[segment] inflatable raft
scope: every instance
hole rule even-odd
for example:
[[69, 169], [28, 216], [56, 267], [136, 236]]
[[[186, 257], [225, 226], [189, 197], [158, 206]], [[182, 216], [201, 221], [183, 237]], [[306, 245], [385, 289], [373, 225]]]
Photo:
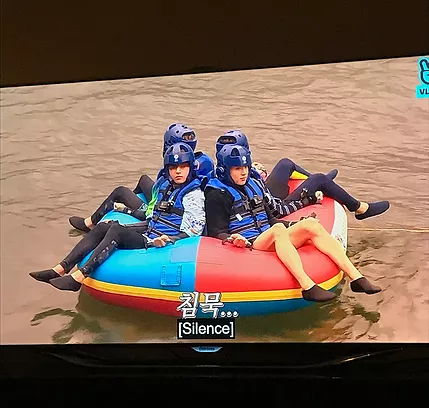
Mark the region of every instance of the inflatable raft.
[[[184, 308], [188, 308], [187, 314], [196, 311], [196, 317], [213, 317], [210, 309], [218, 307], [218, 317], [259, 315], [291, 311], [313, 304], [302, 299], [300, 285], [273, 253], [237, 248], [230, 244], [222, 245], [221, 241], [210, 237], [195, 237], [177, 241], [175, 245], [168, 245], [162, 248], [150, 248], [146, 250], [118, 250], [89, 277], [84, 280], [83, 288], [88, 294], [101, 301], [116, 305], [175, 316], [183, 316]], [[342, 205], [325, 196], [321, 204], [311, 205], [292, 214], [284, 219], [296, 220], [314, 211], [327, 231], [342, 243], [345, 251], [347, 247], [347, 216]], [[298, 250], [306, 273], [318, 284], [325, 289], [333, 291], [343, 278], [343, 272], [325, 255], [312, 246], [308, 245]], [[135, 223], [136, 219], [125, 214], [115, 212], [111, 212], [102, 219], [114, 219], [124, 224]], [[290, 180], [291, 191], [300, 184], [303, 180]]]

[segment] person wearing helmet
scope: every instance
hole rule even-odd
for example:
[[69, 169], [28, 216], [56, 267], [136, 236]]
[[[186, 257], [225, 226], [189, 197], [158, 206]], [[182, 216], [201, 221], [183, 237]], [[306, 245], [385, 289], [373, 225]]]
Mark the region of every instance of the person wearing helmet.
[[305, 273], [297, 249], [310, 242], [320, 251], [330, 257], [336, 264], [351, 280], [351, 289], [355, 292], [363, 292], [370, 294], [381, 292], [380, 288], [369, 282], [354, 266], [348, 258], [339, 242], [326, 231], [316, 218], [311, 217], [295, 222], [278, 220], [272, 217], [267, 207], [265, 198], [270, 192], [259, 179], [251, 176], [251, 156], [249, 150], [239, 145], [225, 145], [219, 152], [219, 161], [216, 168], [216, 177], [209, 180], [205, 188], [205, 201], [207, 228], [208, 235], [231, 243], [238, 247], [252, 247], [256, 250], [267, 251], [275, 251], [279, 259], [298, 281], [302, 289], [302, 295], [305, 300], [320, 302], [331, 300], [337, 295], [320, 287]]
[[[134, 190], [132, 190], [124, 186], [116, 187], [101, 204], [92, 215], [86, 218], [75, 216], [69, 217], [69, 223], [76, 229], [85, 232], [89, 232], [102, 218], [106, 214], [114, 209], [117, 211], [122, 210], [127, 207], [133, 211], [135, 215], [141, 218], [145, 212], [151, 212], [158, 196], [152, 189], [155, 183], [148, 175], [144, 174], [140, 178]], [[167, 129], [164, 135], [163, 150], [163, 156], [168, 148], [174, 144], [180, 142], [185, 143], [194, 151], [197, 144], [197, 136], [193, 129], [183, 124], [171, 124]], [[194, 152], [196, 162], [196, 169], [198, 176], [204, 176], [213, 170], [214, 164], [211, 158], [202, 152]], [[136, 194], [143, 193], [149, 204], [144, 203]], [[161, 168], [158, 174], [157, 180], [164, 175], [164, 168]]]
[[[280, 191], [280, 193], [276, 196], [280, 198], [284, 198], [288, 195], [281, 194], [282, 187], [285, 182], [287, 183], [294, 172], [298, 173], [301, 177], [307, 177], [311, 175], [308, 171], [304, 169], [289, 159], [284, 158], [279, 161], [274, 168], [271, 174], [268, 174], [264, 166], [259, 163], [255, 163], [255, 166], [252, 166], [251, 172], [255, 175], [254, 170], [258, 171], [262, 178], [267, 184], [270, 189], [275, 189]], [[216, 157], [218, 161], [218, 154], [225, 144], [236, 144], [242, 146], [251, 152], [247, 137], [241, 130], [228, 130], [216, 140]], [[334, 170], [329, 173], [334, 179], [338, 171]]]
[[[173, 144], [180, 142], [184, 142], [188, 144], [192, 149], [194, 151], [197, 169], [196, 167], [197, 175], [201, 176], [205, 176], [214, 169], [214, 165], [213, 161], [209, 156], [204, 153], [200, 151], [195, 152], [197, 144], [197, 137], [195, 132], [191, 128], [186, 125], [182, 124], [171, 124], [168, 128], [164, 135], [164, 139], [163, 154], [164, 155], [167, 148]], [[159, 172], [162, 173], [163, 169]]]
[[[213, 171], [214, 167], [213, 160], [206, 154], [200, 151], [195, 152], [197, 144], [197, 136], [194, 130], [185, 124], [175, 123], [168, 127], [164, 135], [162, 155], [164, 155], [167, 148], [176, 143], [184, 142], [190, 146], [194, 152], [196, 161], [197, 170], [198, 176], [204, 176]], [[155, 182], [147, 175], [143, 174], [133, 191], [136, 194], [143, 193], [148, 201], [148, 202], [153, 199], [152, 194], [152, 188]], [[163, 175], [164, 168], [161, 168], [158, 173], [157, 179]]]
[[[184, 142], [190, 146], [194, 152], [196, 161], [196, 169], [198, 176], [202, 177], [206, 176], [214, 170], [214, 164], [212, 159], [207, 155], [200, 151], [195, 153], [195, 149], [197, 144], [197, 137], [195, 132], [191, 128], [184, 124], [172, 124], [167, 129], [164, 135], [163, 154], [164, 154], [167, 148], [173, 144], [179, 142]], [[134, 191], [137, 195], [140, 191], [144, 193], [144, 187], [140, 185], [147, 186], [148, 184], [148, 175], [143, 175]], [[147, 194], [144, 195], [149, 201], [147, 212], [151, 211], [156, 200], [156, 192], [151, 197]], [[157, 175], [157, 180], [164, 176], [164, 170], [162, 167]], [[150, 180], [153, 186], [154, 181]]]
[[[48, 283], [60, 290], [78, 291], [84, 278], [88, 276], [110, 256], [117, 249], [143, 249], [151, 246], [162, 247], [169, 243], [173, 243], [180, 239], [201, 235], [205, 227], [204, 194], [201, 188], [201, 177], [197, 177], [195, 158], [192, 148], [183, 142], [168, 147], [164, 156], [164, 164], [165, 176], [157, 181], [157, 201], [152, 211], [143, 222], [130, 225], [121, 225], [116, 222], [101, 222], [85, 236], [64, 259], [58, 264], [54, 268], [30, 273], [30, 276], [39, 281]], [[87, 262], [75, 272], [69, 274], [73, 267], [84, 259], [92, 250], [93, 252]]]
[[[290, 200], [282, 199], [271, 193], [267, 198], [273, 216], [280, 218], [290, 214], [313, 203], [320, 202], [323, 197], [322, 192], [316, 191], [313, 196], [308, 195], [306, 190], [304, 190], [298, 199]], [[270, 177], [271, 183], [275, 185], [287, 183], [293, 172], [295, 171], [305, 175], [311, 174], [297, 165], [289, 159], [281, 159], [276, 167], [275, 177]], [[247, 137], [241, 130], [229, 130], [218, 138], [216, 144], [216, 155], [217, 161], [222, 160], [219, 153], [224, 146], [230, 144], [237, 144], [247, 149], [251, 153]], [[266, 184], [268, 174], [265, 168], [262, 164], [256, 162], [252, 162], [250, 173], [252, 177], [259, 179]], [[283, 180], [280, 183], [275, 181], [279, 179]], [[279, 171], [281, 166], [283, 171]], [[214, 172], [211, 175], [213, 178]]]
[[[382, 201], [369, 203], [357, 200], [341, 187], [333, 181], [333, 180], [339, 172], [335, 169], [327, 174], [319, 173], [311, 174], [299, 166], [289, 159], [283, 158], [276, 165], [270, 175], [266, 178], [267, 173], [265, 167], [259, 163], [253, 163], [250, 172], [251, 176], [255, 178], [259, 178], [263, 181], [270, 192], [270, 200], [269, 204], [272, 211], [272, 215], [278, 218], [281, 218], [309, 205], [321, 202], [324, 195], [333, 199], [346, 207], [350, 212], [354, 212], [356, 220], [363, 220], [370, 217], [382, 214], [389, 209], [390, 205], [389, 201]], [[223, 146], [233, 143], [241, 146], [250, 151], [248, 140], [245, 134], [238, 130], [231, 130], [219, 137], [216, 143], [216, 157], [218, 161], [223, 159], [219, 154]], [[299, 187], [290, 193], [288, 183], [293, 171], [307, 177]]]

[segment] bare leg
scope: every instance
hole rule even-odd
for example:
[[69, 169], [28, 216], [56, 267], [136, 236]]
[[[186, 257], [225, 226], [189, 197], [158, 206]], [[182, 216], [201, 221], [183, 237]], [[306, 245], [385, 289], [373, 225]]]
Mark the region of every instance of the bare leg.
[[254, 242], [253, 247], [256, 250], [270, 251], [270, 252], [275, 250], [278, 256], [282, 262], [294, 276], [304, 290], [308, 289], [315, 285], [311, 278], [304, 271], [301, 260], [297, 251], [290, 239], [286, 229], [283, 224], [279, 223], [273, 226], [261, 234]]
[[[380, 288], [372, 284], [360, 273], [347, 256], [340, 243], [334, 238], [319, 224], [318, 219], [310, 218], [299, 222], [292, 227], [296, 227], [295, 231], [291, 231], [291, 241], [294, 242], [294, 240], [299, 239], [299, 233], [302, 231], [308, 231], [306, 236], [310, 236], [310, 240], [315, 247], [321, 252], [327, 255], [352, 281], [352, 289], [357, 292], [364, 292], [370, 294], [380, 292]], [[294, 236], [298, 234], [298, 238]]]
[[85, 278], [85, 277], [79, 268], [78, 270], [77, 270], [70, 275], [73, 277], [74, 281], [75, 280], [80, 283], [82, 283]]
[[62, 276], [66, 273], [64, 269], [61, 264], [58, 264], [52, 269], [56, 272], [61, 276]]
[[369, 206], [370, 205], [366, 202], [362, 202], [361, 200], [359, 208], [357, 209], [355, 213], [359, 215], [364, 213], [368, 210]]
[[343, 249], [340, 243], [326, 231], [324, 227], [320, 224], [318, 220], [313, 218], [309, 218], [301, 221], [293, 226], [295, 229], [290, 228], [291, 240], [294, 243], [302, 239], [300, 235], [304, 234], [318, 250], [328, 256], [351, 280], [355, 280], [363, 276], [356, 268], [349, 259]]
[[[290, 239], [289, 233], [282, 223], [277, 223], [268, 230], [261, 234], [254, 242], [253, 246], [254, 250], [275, 251], [277, 255], [282, 262], [288, 269], [296, 279], [303, 289], [302, 295], [305, 300], [322, 302], [334, 299], [336, 295], [323, 289], [314, 283], [312, 279], [306, 274], [303, 268], [301, 260], [296, 248], [293, 244]], [[303, 237], [303, 242], [308, 240], [308, 238]], [[306, 232], [302, 232], [301, 235], [307, 234]]]

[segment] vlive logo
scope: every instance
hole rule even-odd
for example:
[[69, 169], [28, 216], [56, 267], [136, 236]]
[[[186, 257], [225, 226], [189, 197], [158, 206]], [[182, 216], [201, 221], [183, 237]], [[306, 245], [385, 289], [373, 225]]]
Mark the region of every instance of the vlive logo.
[[421, 84], [416, 87], [416, 96], [418, 99], [425, 98], [429, 98], [429, 57], [424, 57], [419, 59], [418, 63], [419, 75], [419, 79]]
[[[180, 299], [183, 303], [176, 309], [182, 312], [182, 318], [177, 320], [177, 339], [235, 339], [235, 320], [240, 314], [236, 311], [218, 311], [225, 306], [221, 299], [222, 293], [206, 293], [192, 292], [190, 293], [183, 293]], [[206, 318], [196, 319], [199, 308], [203, 314], [211, 314], [211, 318]], [[204, 297], [204, 302], [200, 302], [200, 294]]]

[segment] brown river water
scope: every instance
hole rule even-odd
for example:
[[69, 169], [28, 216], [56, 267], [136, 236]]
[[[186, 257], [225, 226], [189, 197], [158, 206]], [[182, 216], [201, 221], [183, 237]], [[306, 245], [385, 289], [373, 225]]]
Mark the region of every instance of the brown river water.
[[181, 122], [193, 127], [199, 136], [198, 149], [214, 155], [214, 141], [225, 130], [238, 127], [249, 136], [254, 159], [272, 168], [281, 157], [288, 157], [314, 173], [339, 168], [337, 182], [360, 200], [391, 200], [391, 209], [381, 216], [359, 222], [349, 213], [348, 254], [359, 269], [384, 289], [381, 293], [371, 296], [353, 294], [346, 283], [337, 301], [328, 305], [316, 304], [306, 309], [285, 314], [239, 318], [237, 341], [429, 342], [429, 207], [429, 100], [416, 99], [417, 58], [397, 59], [211, 74], [1, 89], [1, 343], [172, 342], [176, 337], [175, 318], [110, 306], [96, 301], [84, 293], [63, 292], [29, 278], [29, 272], [54, 266], [82, 237], [68, 225], [70, 215], [88, 216], [111, 190], [119, 185], [133, 187], [143, 171], [155, 177], [160, 166], [163, 133], [170, 123]]

